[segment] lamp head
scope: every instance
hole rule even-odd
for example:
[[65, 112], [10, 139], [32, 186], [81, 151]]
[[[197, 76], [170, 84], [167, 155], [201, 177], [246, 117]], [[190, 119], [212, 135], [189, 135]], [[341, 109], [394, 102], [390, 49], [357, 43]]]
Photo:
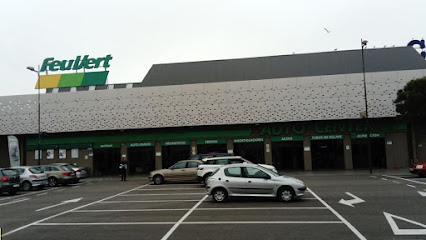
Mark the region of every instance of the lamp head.
[[26, 68], [31, 71], [37, 71], [33, 68], [35, 67], [29, 66]]
[[368, 42], [367, 40], [362, 40], [361, 44], [362, 42], [362, 46], [366, 46]]

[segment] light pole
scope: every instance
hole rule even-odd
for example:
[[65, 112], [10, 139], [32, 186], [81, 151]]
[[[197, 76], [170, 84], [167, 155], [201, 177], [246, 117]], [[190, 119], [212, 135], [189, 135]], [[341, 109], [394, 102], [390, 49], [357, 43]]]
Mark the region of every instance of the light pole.
[[364, 53], [364, 49], [367, 45], [368, 41], [366, 40], [362, 40], [361, 38], [362, 56], [362, 63], [363, 79], [364, 89], [365, 109], [365, 114], [367, 133], [367, 143], [368, 149], [367, 154], [369, 170], [370, 174], [372, 174], [372, 168], [371, 155], [370, 136], [370, 129], [368, 117], [368, 107], [367, 92], [366, 87], [365, 68]]
[[40, 111], [40, 67], [39, 65], [38, 70], [35, 70], [34, 67], [29, 66], [27, 69], [33, 72], [36, 72], [38, 76], [37, 84], [38, 92], [38, 98], [37, 102], [38, 108], [38, 165], [40, 165], [41, 159], [41, 151], [40, 147], [41, 143], [41, 134]]

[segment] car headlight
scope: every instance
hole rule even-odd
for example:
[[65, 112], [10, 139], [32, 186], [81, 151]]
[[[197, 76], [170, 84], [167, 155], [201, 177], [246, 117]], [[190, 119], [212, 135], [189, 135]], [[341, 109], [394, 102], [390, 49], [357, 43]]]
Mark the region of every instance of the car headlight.
[[417, 164], [416, 169], [423, 169], [423, 165], [418, 165]]
[[207, 184], [212, 182], [216, 180], [213, 178], [208, 178], [206, 181]]

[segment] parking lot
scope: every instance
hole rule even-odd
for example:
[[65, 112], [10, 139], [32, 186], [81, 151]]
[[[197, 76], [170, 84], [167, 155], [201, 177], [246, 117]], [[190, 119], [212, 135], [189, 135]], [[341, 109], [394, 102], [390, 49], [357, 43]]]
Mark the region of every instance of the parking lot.
[[[143, 178], [132, 178], [126, 182], [121, 182], [117, 179], [87, 179], [78, 184], [71, 186], [24, 193], [12, 197], [0, 196], [0, 225], [3, 229], [3, 239], [201, 239], [328, 239], [332, 238], [345, 239], [426, 239], [426, 221], [425, 198], [420, 192], [426, 192], [426, 179], [412, 176], [408, 174], [383, 173], [371, 175], [364, 173], [344, 172], [316, 173], [295, 172], [290, 174], [304, 181], [309, 188], [304, 198], [288, 203], [282, 203], [275, 199], [243, 198], [231, 198], [227, 203], [214, 203], [212, 198], [205, 195], [205, 188], [198, 183], [153, 185]], [[79, 198], [77, 202], [62, 202]], [[342, 199], [346, 200], [349, 205], [340, 203]]]

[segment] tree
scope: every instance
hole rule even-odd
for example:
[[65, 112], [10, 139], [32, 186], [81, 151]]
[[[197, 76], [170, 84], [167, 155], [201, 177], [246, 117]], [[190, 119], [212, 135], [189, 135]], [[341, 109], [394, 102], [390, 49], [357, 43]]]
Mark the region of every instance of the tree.
[[396, 99], [394, 102], [396, 105], [396, 111], [403, 116], [409, 120], [416, 118], [422, 118], [426, 117], [426, 77], [421, 78], [409, 81], [404, 87], [403, 89], [398, 90]]
[[396, 99], [394, 102], [396, 106], [396, 111], [400, 114], [406, 119], [409, 131], [408, 132], [408, 140], [410, 151], [410, 156], [411, 162], [418, 162], [418, 158], [416, 146], [416, 135], [415, 137], [417, 123], [423, 123], [426, 116], [426, 77], [421, 78], [409, 81], [402, 90], [398, 90]]

